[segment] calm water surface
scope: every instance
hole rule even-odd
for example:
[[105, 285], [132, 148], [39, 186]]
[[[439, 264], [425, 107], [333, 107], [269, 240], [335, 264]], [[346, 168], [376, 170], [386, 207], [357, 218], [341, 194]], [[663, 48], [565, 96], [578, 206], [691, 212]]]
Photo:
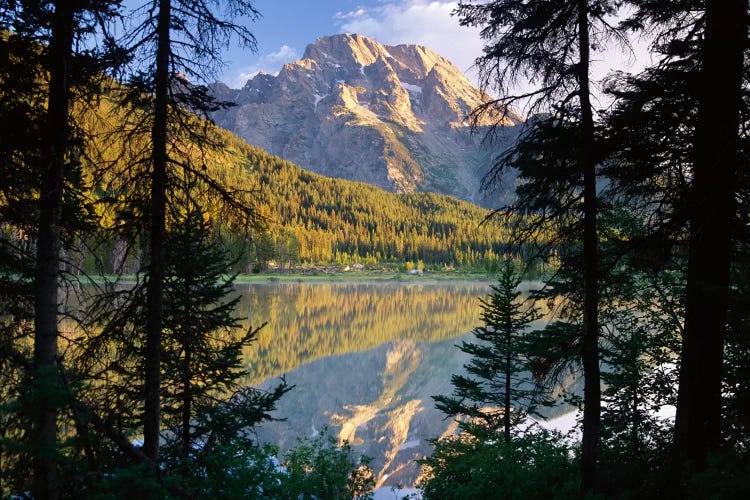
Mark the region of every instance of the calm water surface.
[[260, 440], [293, 447], [298, 437], [315, 435], [326, 428], [329, 434], [353, 444], [354, 449], [371, 457], [379, 485], [412, 485], [419, 471], [413, 460], [431, 452], [427, 440], [443, 434], [451, 424], [435, 409], [431, 396], [451, 392], [450, 377], [461, 369], [467, 359], [454, 345], [480, 323], [479, 298], [489, 292], [489, 284], [472, 282], [425, 284], [411, 283], [283, 283], [255, 284], [241, 288], [242, 298], [238, 313], [252, 326], [269, 323], [262, 329], [257, 342], [245, 351], [245, 361], [251, 373], [250, 384], [261, 387], [271, 387], [283, 373], [288, 382], [297, 386], [282, 399], [276, 414], [287, 421], [265, 424], [259, 431]]
[[455, 430], [455, 424], [434, 408], [433, 395], [452, 393], [451, 375], [463, 372], [463, 365], [470, 360], [455, 345], [471, 337], [470, 331], [481, 324], [479, 299], [489, 293], [489, 283], [465, 282], [443, 283], [275, 283], [246, 285], [240, 289], [242, 296], [238, 312], [247, 326], [268, 323], [260, 332], [258, 341], [244, 351], [245, 362], [251, 374], [247, 383], [266, 389], [278, 383], [281, 374], [296, 387], [281, 399], [276, 416], [287, 420], [265, 424], [258, 430], [260, 441], [278, 444], [283, 448], [294, 446], [300, 436], [313, 436], [325, 430], [340, 441], [348, 441], [357, 452], [370, 456], [379, 486], [413, 485], [418, 475], [418, 467], [414, 461], [431, 453], [428, 440]]
[[490, 284], [469, 282], [448, 284], [380, 283], [277, 283], [245, 285], [239, 289], [242, 297], [237, 312], [245, 321], [245, 326], [257, 326], [267, 323], [260, 331], [257, 342], [245, 352], [246, 363], [251, 373], [251, 382], [256, 382], [288, 372], [307, 362], [333, 355], [361, 352], [392, 341], [436, 342], [457, 337], [479, 325], [479, 298], [488, 292]]

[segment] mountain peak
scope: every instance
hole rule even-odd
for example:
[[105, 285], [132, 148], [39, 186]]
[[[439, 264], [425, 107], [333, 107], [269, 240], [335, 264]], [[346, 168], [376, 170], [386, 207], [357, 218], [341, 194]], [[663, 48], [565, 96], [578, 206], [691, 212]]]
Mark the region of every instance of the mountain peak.
[[379, 59], [396, 61], [398, 66], [404, 66], [418, 78], [424, 78], [437, 63], [442, 64], [460, 74], [460, 70], [447, 60], [423, 45], [403, 44], [392, 46], [383, 45], [372, 39], [359, 34], [351, 34], [347, 33], [317, 38], [315, 43], [308, 45], [302, 59], [314, 59], [320, 62], [330, 59], [334, 61], [353, 61], [357, 64], [368, 66]]
[[[472, 165], [469, 172], [462, 171], [463, 165], [489, 153], [476, 153], [478, 140], [471, 136], [467, 116], [487, 99], [452, 62], [423, 46], [407, 44], [388, 46], [358, 34], [338, 34], [319, 38], [307, 47], [301, 60], [285, 63], [277, 76], [257, 75], [238, 91], [222, 91], [221, 98], [235, 101], [239, 106], [214, 115], [216, 122], [233, 131], [248, 141], [284, 158], [326, 175], [368, 182], [393, 191], [434, 190], [477, 202], [480, 177], [487, 167]], [[512, 111], [505, 116], [499, 110], [486, 116], [485, 126], [503, 119], [505, 125], [512, 126], [523, 120]], [[432, 171], [438, 167], [442, 171], [439, 175]]]
[[371, 64], [380, 57], [386, 54], [384, 47], [376, 41], [358, 34], [340, 34], [318, 38], [315, 43], [307, 45], [303, 59], [313, 59], [319, 62], [323, 62], [327, 60], [343, 62], [352, 62], [366, 66]]

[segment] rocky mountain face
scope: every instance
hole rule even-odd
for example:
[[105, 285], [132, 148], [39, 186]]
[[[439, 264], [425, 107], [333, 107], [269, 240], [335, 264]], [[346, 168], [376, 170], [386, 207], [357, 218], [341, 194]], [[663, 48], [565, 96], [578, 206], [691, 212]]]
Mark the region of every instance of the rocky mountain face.
[[482, 129], [472, 133], [466, 116], [485, 99], [455, 65], [425, 47], [414, 45], [386, 46], [360, 35], [344, 34], [321, 38], [307, 47], [302, 59], [284, 65], [277, 76], [260, 73], [246, 83], [242, 89], [234, 90], [220, 83], [212, 88], [217, 98], [237, 103], [235, 107], [217, 112], [213, 117], [218, 124], [251, 143], [315, 172], [325, 175], [370, 183], [394, 192], [431, 191], [447, 194], [487, 206], [497, 205], [498, 199], [483, 199], [479, 185], [494, 156], [514, 138], [522, 118], [511, 109], [503, 115], [500, 109], [486, 115], [479, 126], [488, 126], [497, 121], [505, 125], [494, 144], [483, 143]]

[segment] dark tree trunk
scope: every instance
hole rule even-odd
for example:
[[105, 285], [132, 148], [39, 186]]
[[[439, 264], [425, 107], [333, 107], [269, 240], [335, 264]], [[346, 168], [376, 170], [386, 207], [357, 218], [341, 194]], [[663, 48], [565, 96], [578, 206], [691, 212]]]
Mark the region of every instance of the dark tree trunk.
[[[640, 431], [641, 417], [639, 413], [639, 390], [633, 390], [631, 395], [632, 399], [631, 408], [631, 446], [633, 453], [637, 455], [640, 454]], [[640, 386], [640, 379], [638, 383]]]
[[171, 9], [170, 0], [160, 0], [156, 32], [157, 38], [155, 85], [154, 120], [151, 133], [152, 137], [151, 213], [150, 234], [149, 278], [147, 285], [147, 310], [145, 367], [144, 448], [145, 453], [153, 462], [158, 464], [160, 419], [160, 361], [163, 303], [163, 293], [165, 258], [165, 228], [167, 168], [167, 135], [170, 70], [169, 66], [170, 48], [170, 25]]
[[[506, 339], [505, 380], [504, 409], [504, 431], [506, 443], [510, 443], [511, 437], [511, 372], [512, 362], [511, 357], [512, 333], [510, 328], [506, 328]], [[512, 321], [510, 314], [506, 314], [506, 324], [510, 325]]]
[[685, 324], [683, 337], [675, 431], [675, 457], [680, 470], [689, 462], [692, 471], [705, 468], [709, 454], [720, 446], [721, 387], [724, 337], [727, 318], [729, 274], [731, 254], [731, 225], [734, 215], [734, 187], [738, 165], [737, 153], [743, 58], [747, 34], [747, 0], [708, 0], [706, 4], [706, 27], [703, 51], [703, 62], [699, 100], [699, 119], [695, 133], [695, 158], [692, 195], [690, 202], [690, 224]]
[[190, 430], [190, 426], [192, 407], [192, 391], [191, 382], [192, 378], [191, 367], [192, 350], [188, 340], [184, 346], [184, 359], [183, 378], [182, 383], [183, 387], [182, 418], [182, 457], [186, 464], [188, 459], [191, 447]]
[[597, 450], [599, 437], [601, 397], [598, 343], [598, 305], [599, 301], [598, 282], [598, 274], [596, 172], [593, 154], [594, 142], [594, 130], [592, 110], [590, 100], [589, 65], [590, 54], [589, 43], [588, 0], [578, 0], [578, 26], [579, 58], [578, 75], [581, 118], [580, 130], [581, 136], [579, 161], [583, 177], [584, 214], [583, 223], [583, 276], [584, 282], [582, 359], [584, 378], [584, 398], [582, 448], [582, 472], [581, 489], [584, 494], [594, 489], [596, 482], [597, 460]]
[[56, 2], [49, 52], [48, 68], [50, 77], [49, 86], [45, 146], [42, 158], [44, 162], [39, 203], [39, 231], [37, 237], [37, 245], [34, 302], [34, 374], [37, 397], [35, 432], [36, 450], [34, 460], [33, 489], [35, 498], [54, 499], [59, 497], [56, 457], [57, 409], [52, 392], [59, 386], [56, 363], [57, 354], [58, 286], [61, 244], [60, 233], [66, 153], [68, 146], [68, 120], [69, 110], [68, 65], [72, 47], [74, 20], [72, 8], [65, 0]]

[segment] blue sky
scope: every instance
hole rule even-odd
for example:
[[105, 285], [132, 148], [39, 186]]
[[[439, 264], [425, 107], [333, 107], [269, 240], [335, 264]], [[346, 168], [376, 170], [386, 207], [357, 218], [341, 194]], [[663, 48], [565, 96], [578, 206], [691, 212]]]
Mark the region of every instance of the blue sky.
[[[458, 1], [432, 0], [252, 0], [252, 4], [262, 16], [254, 22], [248, 21], [248, 26], [257, 39], [258, 49], [256, 53], [230, 45], [223, 57], [226, 66], [220, 79], [232, 87], [238, 88], [259, 71], [276, 74], [285, 62], [295, 61], [301, 57], [307, 45], [314, 42], [318, 37], [342, 33], [358, 33], [390, 45], [406, 43], [425, 45], [452, 61], [465, 72], [469, 71], [475, 58], [480, 55], [482, 46], [477, 29], [461, 27], [451, 13], [457, 6]], [[123, 0], [127, 10], [148, 4], [150, 0]]]
[[[385, 44], [394, 45], [405, 43], [425, 45], [450, 60], [475, 81], [472, 63], [482, 52], [482, 42], [477, 28], [462, 27], [451, 13], [457, 7], [457, 1], [437, 0], [253, 0], [253, 4], [262, 16], [257, 21], [247, 24], [258, 41], [257, 53], [231, 45], [224, 54], [225, 68], [219, 79], [234, 88], [241, 88], [246, 81], [260, 71], [276, 75], [285, 62], [295, 61], [301, 57], [307, 45], [314, 42], [316, 38], [339, 33], [359, 33]], [[593, 54], [593, 75], [596, 80], [614, 69], [637, 71], [648, 60], [645, 41], [633, 40], [636, 59], [616, 49]], [[147, 0], [124, 0], [127, 6], [142, 5]], [[527, 87], [522, 82], [520, 88]]]
[[[340, 33], [358, 33], [390, 45], [408, 43], [425, 45], [450, 60], [474, 80], [473, 62], [482, 52], [482, 42], [477, 28], [462, 27], [451, 13], [457, 7], [457, 1], [416, 0], [255, 0], [255, 6], [263, 16], [250, 27], [258, 40], [258, 53], [254, 54], [233, 49], [227, 52], [224, 60], [229, 64], [222, 78], [230, 86], [238, 88], [259, 71], [276, 74], [284, 62], [296, 60], [302, 56], [306, 46], [318, 37]], [[647, 59], [647, 41], [631, 40], [634, 46], [635, 58], [616, 49], [593, 55], [594, 62], [593, 73], [595, 78], [602, 77], [613, 69], [632, 71], [640, 70]]]
[[222, 77], [225, 82], [234, 87], [242, 86], [247, 79], [259, 71], [276, 74], [284, 62], [296, 60], [301, 57], [307, 44], [314, 42], [317, 37], [341, 33], [359, 33], [386, 44], [415, 43], [425, 45], [449, 59], [464, 71], [469, 70], [475, 58], [482, 53], [478, 30], [459, 26], [457, 18], [450, 15], [458, 2], [421, 0], [257, 0], [253, 3], [263, 16], [250, 26], [258, 41], [258, 54], [232, 48], [225, 54], [225, 60], [228, 65]]

